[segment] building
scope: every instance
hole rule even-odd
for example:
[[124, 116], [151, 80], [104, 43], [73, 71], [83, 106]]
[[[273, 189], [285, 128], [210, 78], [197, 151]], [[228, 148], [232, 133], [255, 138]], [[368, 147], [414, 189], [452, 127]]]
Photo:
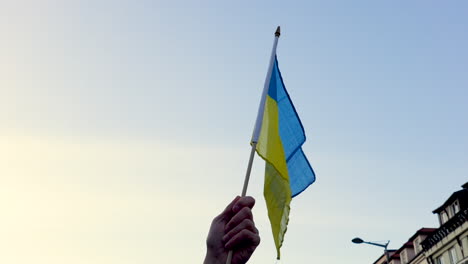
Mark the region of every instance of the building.
[[414, 235], [410, 237], [408, 241], [412, 241], [413, 243], [413, 252], [415, 253], [409, 252], [407, 252], [406, 255], [405, 259], [405, 263], [412, 264], [428, 264], [422, 245], [422, 242], [430, 235], [438, 229], [434, 228], [420, 228]]
[[[421, 243], [424, 240], [435, 231], [438, 229], [434, 228], [421, 228], [414, 234], [409, 238], [407, 242], [402, 245], [399, 249], [392, 251], [389, 255], [390, 264], [429, 264], [426, 259]], [[385, 256], [381, 256], [374, 264], [383, 264], [387, 263]]]
[[463, 189], [454, 193], [439, 207], [432, 212], [438, 215], [440, 227], [436, 230], [422, 242], [422, 246], [429, 264], [468, 264], [468, 183], [465, 183], [462, 187]]
[[[468, 264], [468, 182], [463, 185], [461, 190], [453, 193], [443, 204], [432, 212], [438, 216], [440, 226], [437, 228], [420, 228], [415, 234], [410, 237], [406, 243], [396, 250], [389, 251], [389, 264]], [[387, 264], [386, 256], [382, 255], [373, 264]]]

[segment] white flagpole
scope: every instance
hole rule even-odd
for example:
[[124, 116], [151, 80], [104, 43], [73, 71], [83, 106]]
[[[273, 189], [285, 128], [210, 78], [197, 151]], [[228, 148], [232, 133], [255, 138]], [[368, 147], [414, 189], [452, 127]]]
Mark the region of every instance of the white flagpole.
[[[245, 178], [241, 196], [245, 197], [250, 177], [250, 175], [256, 148], [261, 129], [266, 98], [268, 91], [269, 86], [276, 55], [276, 50], [280, 33], [280, 26], [278, 26], [275, 33], [275, 37], [272, 50], [268, 69], [260, 102], [256, 120], [251, 141], [251, 150]], [[231, 264], [232, 256], [233, 252], [234, 251], [230, 250], [225, 264]]]
[[267, 73], [264, 84], [264, 86], [260, 102], [255, 125], [252, 137], [251, 143], [257, 143], [260, 133], [263, 119], [263, 115], [266, 97], [268, 90], [270, 82], [273, 67], [276, 55], [276, 50], [280, 33], [280, 26], [278, 26], [276, 31], [275, 33], [275, 37], [272, 50]]

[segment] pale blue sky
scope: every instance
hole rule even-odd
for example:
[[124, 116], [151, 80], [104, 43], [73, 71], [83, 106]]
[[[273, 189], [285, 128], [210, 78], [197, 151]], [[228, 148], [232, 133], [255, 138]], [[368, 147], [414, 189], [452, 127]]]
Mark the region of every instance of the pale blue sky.
[[[468, 168], [468, 103], [468, 36], [468, 4], [464, 1], [56, 1], [6, 1], [0, 1], [0, 146], [0, 262], [5, 263], [152, 263], [195, 263], [203, 260], [205, 237], [211, 220], [231, 198], [240, 192], [249, 151], [249, 144], [276, 26], [281, 24], [282, 32], [278, 47], [278, 60], [286, 86], [303, 122], [308, 139], [303, 148], [317, 173], [317, 182], [292, 202], [291, 218], [282, 253], [284, 263], [372, 263], [381, 253], [379, 248], [354, 245], [350, 241], [355, 235], [370, 240], [391, 240], [390, 247], [398, 247], [419, 228], [437, 226], [436, 218], [431, 212], [466, 181]], [[263, 163], [257, 158], [248, 192], [258, 199], [254, 212], [263, 240], [250, 263], [274, 263], [275, 253], [262, 195]]]

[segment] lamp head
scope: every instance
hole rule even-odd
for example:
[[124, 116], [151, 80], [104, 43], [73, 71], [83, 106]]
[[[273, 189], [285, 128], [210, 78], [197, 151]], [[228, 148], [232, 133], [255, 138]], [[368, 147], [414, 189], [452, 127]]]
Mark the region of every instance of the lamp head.
[[360, 244], [364, 242], [361, 238], [357, 238], [357, 237], [353, 239], [352, 238], [352, 242], [358, 244]]

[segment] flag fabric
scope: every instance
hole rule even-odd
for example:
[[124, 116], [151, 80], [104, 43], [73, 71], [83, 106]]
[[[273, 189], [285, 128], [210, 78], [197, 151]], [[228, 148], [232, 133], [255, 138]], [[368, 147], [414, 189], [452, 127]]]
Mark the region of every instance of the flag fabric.
[[314, 172], [302, 150], [302, 146], [306, 139], [303, 127], [301, 122], [286, 90], [278, 66], [277, 58], [275, 56], [275, 61], [273, 67], [265, 101], [262, 123], [260, 134], [255, 151], [266, 161], [265, 172], [264, 195], [266, 202], [277, 252], [277, 258], [280, 259], [280, 252], [289, 219], [290, 203], [292, 198], [299, 194], [315, 181], [315, 176]]

